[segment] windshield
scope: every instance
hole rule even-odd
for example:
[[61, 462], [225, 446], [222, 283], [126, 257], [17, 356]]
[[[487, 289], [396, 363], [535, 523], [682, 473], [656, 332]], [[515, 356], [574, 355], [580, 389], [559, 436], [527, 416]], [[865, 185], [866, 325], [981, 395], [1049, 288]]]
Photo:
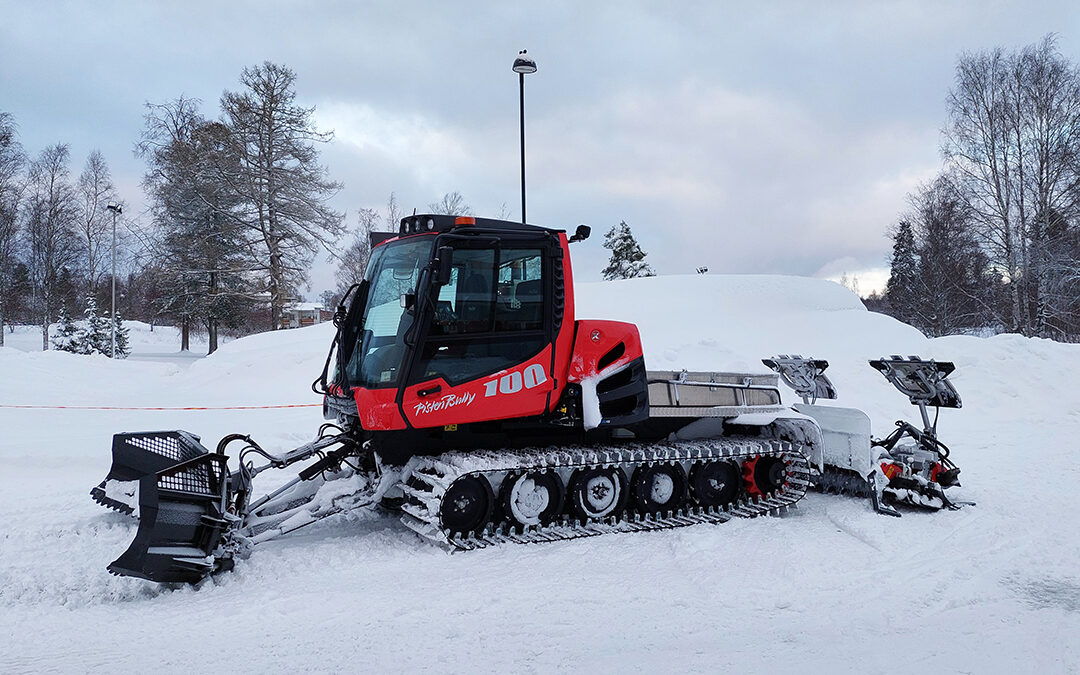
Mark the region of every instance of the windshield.
[[361, 326], [346, 369], [346, 376], [350, 385], [368, 388], [392, 387], [397, 385], [404, 354], [404, 334], [412, 325], [415, 308], [408, 310], [402, 307], [401, 295], [415, 294], [420, 273], [430, 258], [434, 237], [420, 235], [376, 247], [369, 262], [365, 278], [369, 283]]

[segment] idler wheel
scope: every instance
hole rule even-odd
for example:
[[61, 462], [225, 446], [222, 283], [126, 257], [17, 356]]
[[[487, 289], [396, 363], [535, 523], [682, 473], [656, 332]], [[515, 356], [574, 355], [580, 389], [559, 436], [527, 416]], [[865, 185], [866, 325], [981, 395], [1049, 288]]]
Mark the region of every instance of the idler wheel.
[[784, 486], [787, 477], [786, 464], [781, 458], [773, 456], [758, 456], [743, 463], [742, 472], [747, 494], [753, 497], [761, 497], [772, 494]]
[[500, 492], [502, 506], [509, 520], [519, 525], [528, 526], [546, 524], [555, 519], [562, 510], [564, 498], [564, 488], [560, 477], [553, 471], [535, 471], [509, 474], [503, 482]]
[[685, 505], [687, 498], [687, 481], [685, 472], [679, 463], [665, 464], [656, 463], [639, 466], [635, 471], [631, 481], [631, 492], [636, 508], [643, 513], [654, 513], [680, 510]]
[[568, 489], [569, 509], [576, 518], [586, 520], [598, 520], [621, 514], [626, 504], [626, 480], [622, 471], [617, 467], [590, 469], [579, 469], [572, 475]]
[[440, 507], [440, 516], [443, 528], [453, 533], [462, 533], [479, 532], [490, 521], [495, 501], [492, 489], [487, 479], [481, 475], [466, 475], [456, 479], [444, 495]]
[[690, 472], [690, 486], [693, 497], [699, 505], [707, 507], [723, 507], [735, 502], [738, 496], [741, 477], [738, 466], [732, 462], [724, 461], [705, 461], [693, 465]]

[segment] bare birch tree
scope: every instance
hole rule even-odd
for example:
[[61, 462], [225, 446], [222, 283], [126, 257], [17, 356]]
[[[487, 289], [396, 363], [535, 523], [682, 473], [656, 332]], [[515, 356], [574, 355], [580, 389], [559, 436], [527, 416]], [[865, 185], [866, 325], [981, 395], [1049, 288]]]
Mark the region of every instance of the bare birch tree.
[[1061, 289], [1062, 285], [1056, 277], [1069, 272], [1060, 268], [1060, 256], [1055, 260], [1053, 254], [1064, 250], [1052, 242], [1052, 222], [1055, 218], [1075, 220], [1080, 213], [1080, 85], [1080, 72], [1075, 64], [1067, 62], [1057, 50], [1053, 37], [1049, 36], [1038, 44], [1025, 48], [1020, 55], [1019, 69], [1023, 90], [1023, 136], [1027, 145], [1031, 168], [1025, 177], [1022, 190], [1029, 204], [1030, 219], [1027, 225], [1027, 237], [1031, 243], [1028, 254], [1029, 276], [1026, 290], [1029, 297], [1029, 319], [1036, 334], [1047, 335], [1047, 320], [1060, 312], [1062, 303], [1069, 304], [1070, 298], [1051, 291]]
[[95, 292], [99, 278], [103, 271], [103, 262], [109, 257], [110, 241], [111, 213], [106, 209], [110, 203], [119, 203], [107, 164], [100, 151], [95, 149], [91, 152], [76, 184], [80, 210], [78, 226], [79, 243], [82, 250], [82, 262], [87, 279], [87, 283], [85, 295], [90, 296]]
[[453, 192], [445, 193], [439, 201], [430, 203], [427, 207], [431, 213], [458, 216], [468, 216], [473, 215], [473, 210], [465, 201], [464, 197], [458, 192]]
[[371, 208], [359, 208], [357, 218], [358, 226], [340, 258], [339, 266], [336, 272], [337, 288], [325, 300], [329, 303], [327, 310], [337, 305], [352, 286], [360, 282], [364, 277], [371, 251], [371, 232], [397, 232], [403, 215], [397, 202], [395, 194], [391, 193], [383, 213]]
[[944, 154], [959, 180], [960, 191], [968, 205], [992, 264], [1004, 274], [1008, 285], [1009, 307], [1006, 323], [1014, 330], [1030, 335], [1046, 333], [1048, 283], [1047, 233], [1049, 213], [1061, 213], [1071, 218], [1076, 216], [1080, 172], [1080, 76], [1075, 65], [1066, 61], [1057, 49], [1052, 35], [1039, 43], [1009, 54], [1000, 49], [960, 57], [955, 84], [949, 96], [949, 117], [945, 132]]
[[10, 314], [11, 309], [8, 300], [11, 296], [11, 290], [14, 284], [17, 261], [19, 208], [23, 190], [22, 169], [25, 161], [22, 149], [17, 139], [15, 123], [11, 115], [5, 112], [0, 112], [0, 347], [4, 346], [4, 325]]
[[78, 242], [75, 230], [79, 216], [76, 194], [69, 180], [69, 147], [65, 144], [57, 144], [46, 148], [30, 166], [26, 207], [24, 211], [24, 233], [28, 255], [28, 266], [34, 293], [34, 308], [41, 325], [43, 350], [49, 349], [49, 325], [59, 310], [65, 288], [72, 283], [72, 269], [78, 262]]

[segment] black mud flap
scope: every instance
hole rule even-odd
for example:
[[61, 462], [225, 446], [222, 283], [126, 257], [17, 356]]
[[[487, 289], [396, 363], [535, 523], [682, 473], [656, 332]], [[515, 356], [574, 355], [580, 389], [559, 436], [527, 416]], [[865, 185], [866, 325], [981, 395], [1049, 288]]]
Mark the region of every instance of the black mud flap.
[[90, 492], [93, 499], [104, 506], [129, 514], [133, 513], [133, 503], [120, 500], [110, 495], [110, 484], [133, 482], [209, 452], [199, 441], [199, 437], [184, 431], [157, 431], [152, 432], [134, 432], [114, 434], [112, 446], [112, 463], [105, 479]]
[[162, 583], [195, 583], [217, 570], [230, 566], [231, 558], [219, 558], [214, 555], [231, 521], [225, 512], [229, 494], [229, 477], [225, 455], [204, 453], [139, 479], [139, 499], [140, 521], [135, 538], [125, 553], [107, 567], [110, 572], [123, 576], [132, 576]]

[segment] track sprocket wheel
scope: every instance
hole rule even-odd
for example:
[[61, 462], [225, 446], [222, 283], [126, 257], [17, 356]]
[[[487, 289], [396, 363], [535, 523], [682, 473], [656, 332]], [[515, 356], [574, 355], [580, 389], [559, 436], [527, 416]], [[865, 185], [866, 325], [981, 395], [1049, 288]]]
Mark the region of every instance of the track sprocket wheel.
[[480, 532], [491, 519], [495, 503], [493, 491], [489, 482], [484, 476], [468, 474], [459, 478], [446, 490], [440, 505], [440, 518], [443, 529], [456, 533]]
[[787, 478], [786, 463], [781, 458], [771, 456], [759, 455], [743, 463], [742, 468], [742, 475], [746, 493], [753, 498], [760, 498], [775, 492], [784, 486]]
[[728, 461], [707, 461], [694, 464], [691, 468], [689, 480], [692, 496], [699, 505], [707, 507], [722, 507], [734, 502], [738, 497], [741, 479], [741, 475], [738, 467], [735, 463]]
[[567, 493], [569, 502], [569, 510], [576, 518], [584, 520], [597, 520], [620, 515], [625, 507], [627, 496], [626, 477], [619, 467], [607, 467], [605, 468], [579, 469], [575, 471], [570, 480]]
[[564, 488], [561, 480], [557, 473], [549, 470], [514, 473], [509, 475], [503, 480], [500, 492], [500, 500], [508, 521], [518, 525], [529, 526], [551, 523], [562, 510], [564, 499]]
[[687, 480], [685, 472], [680, 464], [676, 463], [661, 464], [657, 463], [639, 466], [635, 471], [631, 480], [631, 492], [635, 506], [641, 513], [654, 513], [679, 510], [685, 505], [687, 498]]

